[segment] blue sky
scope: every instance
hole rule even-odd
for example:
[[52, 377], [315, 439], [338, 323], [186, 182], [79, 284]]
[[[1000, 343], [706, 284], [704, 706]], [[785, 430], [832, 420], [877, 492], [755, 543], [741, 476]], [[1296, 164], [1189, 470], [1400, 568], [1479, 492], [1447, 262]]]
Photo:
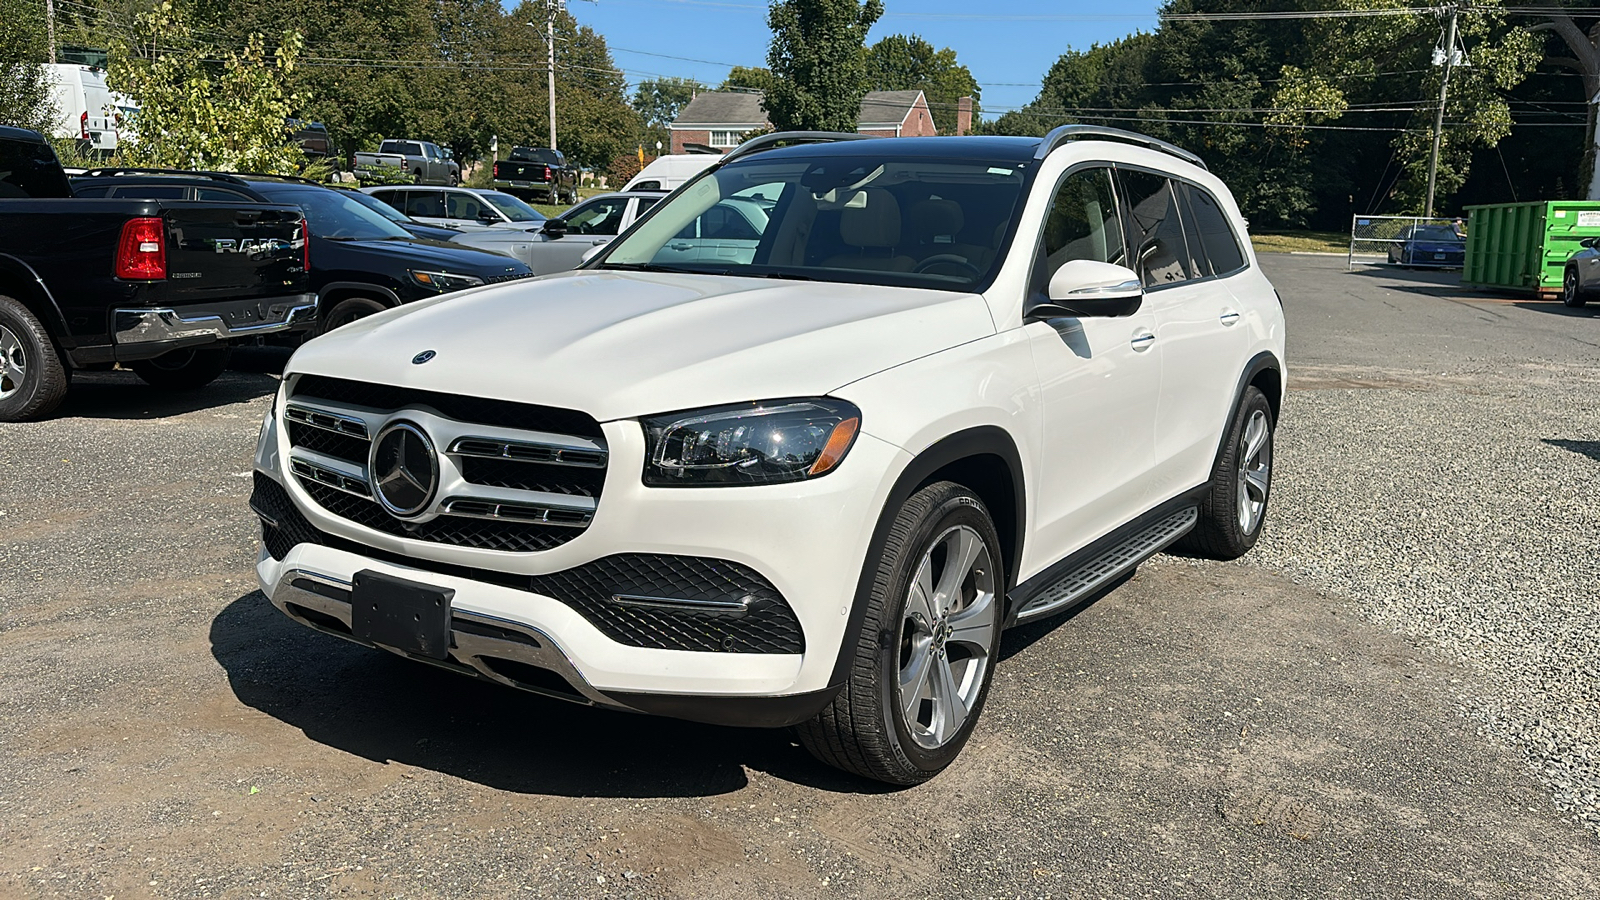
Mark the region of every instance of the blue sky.
[[[981, 85], [985, 118], [1032, 101], [1043, 73], [1066, 49], [1081, 49], [1137, 31], [1155, 28], [1158, 0], [1011, 0], [1005, 3], [946, 0], [885, 0], [886, 13], [873, 28], [868, 43], [894, 33], [917, 33], [938, 47], [951, 46]], [[730, 65], [764, 65], [770, 33], [765, 24], [766, 2], [754, 0], [568, 0], [574, 17], [605, 35], [616, 63], [632, 83], [659, 75], [690, 77], [714, 85], [721, 81]]]

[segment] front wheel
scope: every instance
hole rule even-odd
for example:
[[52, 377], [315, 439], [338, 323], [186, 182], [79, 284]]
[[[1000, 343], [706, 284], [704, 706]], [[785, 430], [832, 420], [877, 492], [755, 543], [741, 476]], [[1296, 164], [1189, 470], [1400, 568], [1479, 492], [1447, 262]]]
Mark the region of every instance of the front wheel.
[[1251, 385], [1246, 390], [1231, 420], [1223, 448], [1215, 461], [1207, 498], [1201, 503], [1197, 525], [1178, 543], [1180, 548], [1214, 559], [1231, 560], [1242, 556], [1253, 547], [1261, 533], [1271, 489], [1274, 423], [1273, 411], [1264, 394]]
[[320, 333], [325, 333], [377, 312], [382, 311], [388, 307], [378, 301], [363, 297], [353, 297], [342, 300], [329, 309], [324, 316]]
[[231, 349], [226, 345], [219, 347], [174, 350], [154, 358], [130, 363], [129, 366], [140, 379], [155, 387], [180, 390], [197, 389], [211, 383], [227, 368]]
[[1583, 308], [1587, 302], [1582, 293], [1579, 273], [1576, 268], [1567, 268], [1564, 275], [1562, 300], [1564, 305], [1569, 308]]
[[851, 663], [845, 687], [827, 708], [796, 730], [804, 746], [821, 761], [865, 777], [897, 785], [912, 785], [931, 779], [954, 760], [972, 733], [986, 699], [997, 652], [1004, 601], [1004, 566], [997, 533], [979, 497], [953, 482], [938, 482], [914, 494], [897, 514], [878, 564], [857, 645], [843, 649]]

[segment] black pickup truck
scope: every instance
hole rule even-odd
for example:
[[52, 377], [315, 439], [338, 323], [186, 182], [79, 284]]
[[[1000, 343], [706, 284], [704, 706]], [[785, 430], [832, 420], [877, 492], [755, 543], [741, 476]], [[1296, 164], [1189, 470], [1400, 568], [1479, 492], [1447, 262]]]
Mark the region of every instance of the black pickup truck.
[[315, 327], [318, 297], [310, 291], [308, 242], [303, 212], [298, 207], [213, 200], [115, 199], [76, 198], [51, 147], [37, 132], [0, 126], [0, 422], [48, 415], [63, 399], [73, 370], [125, 365], [151, 385], [188, 389], [209, 383], [226, 368], [229, 340]]
[[568, 166], [563, 154], [551, 148], [514, 147], [507, 159], [494, 162], [492, 176], [494, 188], [524, 199], [535, 198], [553, 204], [560, 203], [575, 204], [578, 199], [578, 173], [576, 168]]

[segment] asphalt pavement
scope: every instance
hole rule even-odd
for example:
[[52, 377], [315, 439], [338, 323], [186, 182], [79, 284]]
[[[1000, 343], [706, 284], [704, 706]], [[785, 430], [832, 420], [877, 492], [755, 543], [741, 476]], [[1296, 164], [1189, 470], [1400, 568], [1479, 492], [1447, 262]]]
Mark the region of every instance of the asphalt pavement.
[[257, 528], [247, 509], [251, 449], [283, 356], [255, 351], [204, 393], [163, 395], [122, 372], [81, 376], [60, 415], [47, 422], [0, 426], [0, 803], [0, 897], [716, 897], [1592, 897], [1600, 894], [1593, 741], [1600, 740], [1593, 484], [1599, 462], [1600, 313], [1461, 291], [1450, 272], [1345, 271], [1343, 258], [1280, 255], [1261, 260], [1285, 298], [1292, 370], [1266, 538], [1248, 558], [1226, 565], [1165, 555], [1076, 613], [1009, 633], [983, 722], [959, 762], [929, 785], [892, 791], [818, 765], [783, 732], [728, 729], [591, 710], [468, 680], [316, 634], [286, 621], [253, 588]]

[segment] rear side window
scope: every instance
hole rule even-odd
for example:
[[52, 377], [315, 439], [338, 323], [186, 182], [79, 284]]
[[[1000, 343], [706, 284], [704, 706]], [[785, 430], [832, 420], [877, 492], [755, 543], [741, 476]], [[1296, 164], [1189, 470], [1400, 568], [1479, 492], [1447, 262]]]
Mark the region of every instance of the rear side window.
[[412, 217], [429, 217], [440, 218], [446, 216], [443, 194], [441, 191], [406, 191], [398, 193], [397, 199], [403, 200], [403, 212]]
[[0, 198], [60, 198], [74, 196], [50, 147], [46, 144], [19, 140], [0, 140]]
[[1142, 282], [1147, 289], [1175, 284], [1198, 276], [1187, 244], [1173, 186], [1165, 176], [1133, 170], [1122, 170], [1121, 175], [1128, 211], [1129, 244], [1135, 263], [1132, 267], [1139, 273]]
[[155, 199], [162, 200], [180, 200], [185, 199], [188, 188], [181, 185], [128, 185], [116, 188], [114, 196], [121, 198]]
[[1191, 248], [1208, 266], [1210, 274], [1225, 275], [1245, 267], [1245, 260], [1238, 239], [1217, 199], [1207, 191], [1194, 185], [1183, 183], [1178, 186], [1186, 199], [1187, 229]]
[[202, 187], [197, 190], [198, 200], [207, 201], [234, 202], [257, 202], [238, 192], [223, 189]]

